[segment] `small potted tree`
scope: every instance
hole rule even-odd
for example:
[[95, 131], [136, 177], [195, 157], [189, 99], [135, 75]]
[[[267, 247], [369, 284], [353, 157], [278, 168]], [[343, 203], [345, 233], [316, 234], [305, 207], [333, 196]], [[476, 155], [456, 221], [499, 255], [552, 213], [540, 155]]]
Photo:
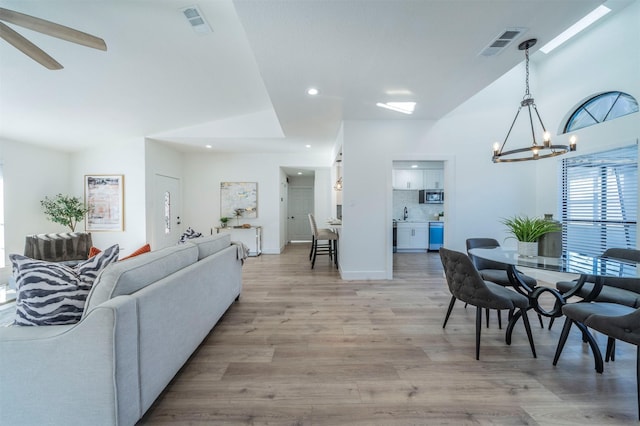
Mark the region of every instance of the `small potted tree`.
[[528, 256], [530, 257], [538, 255], [538, 240], [544, 235], [551, 232], [557, 232], [561, 230], [557, 222], [546, 220], [541, 218], [522, 216], [513, 216], [515, 217], [503, 219], [502, 223], [507, 226], [508, 231], [518, 242], [518, 253], [523, 256]]
[[74, 197], [58, 194], [52, 199], [46, 197], [40, 202], [45, 214], [52, 222], [61, 224], [70, 228], [71, 232], [74, 232], [78, 222], [82, 221], [89, 210], [80, 200], [78, 197]]
[[221, 217], [220, 220], [221, 228], [226, 228], [229, 220], [231, 218], [227, 217]]

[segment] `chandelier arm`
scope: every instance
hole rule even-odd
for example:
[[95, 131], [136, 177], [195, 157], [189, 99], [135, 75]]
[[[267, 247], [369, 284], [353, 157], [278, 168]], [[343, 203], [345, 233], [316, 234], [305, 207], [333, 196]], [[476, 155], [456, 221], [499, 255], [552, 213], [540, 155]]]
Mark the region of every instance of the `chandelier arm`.
[[[532, 146], [536, 146], [537, 144], [535, 138], [535, 132], [534, 128], [532, 115], [531, 110], [531, 104], [528, 104], [527, 107], [529, 115], [530, 124], [532, 136]], [[535, 106], [534, 104], [534, 108], [535, 110]]]
[[544, 125], [540, 115], [535, 104], [533, 106], [536, 114], [537, 116], [543, 131], [544, 132], [546, 132], [547, 131], [545, 126]]
[[516, 114], [514, 118], [507, 134], [502, 144], [498, 153], [502, 153], [510, 134], [516, 122], [522, 107], [520, 106], [518, 109]]

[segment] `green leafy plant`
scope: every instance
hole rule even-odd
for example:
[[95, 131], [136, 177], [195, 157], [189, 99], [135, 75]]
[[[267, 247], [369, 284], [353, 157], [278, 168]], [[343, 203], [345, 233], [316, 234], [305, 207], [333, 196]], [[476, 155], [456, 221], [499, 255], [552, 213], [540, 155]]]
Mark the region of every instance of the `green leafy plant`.
[[539, 238], [548, 233], [561, 231], [560, 226], [555, 222], [534, 217], [533, 218], [525, 216], [513, 216], [515, 217], [503, 219], [502, 222], [507, 228], [510, 234], [519, 241], [526, 242], [537, 242]]
[[231, 219], [228, 217], [221, 217], [220, 220], [221, 225], [222, 223], [222, 227], [226, 227], [228, 222]]
[[45, 214], [52, 222], [61, 224], [67, 226], [74, 232], [78, 222], [83, 220], [89, 209], [82, 203], [78, 197], [74, 197], [58, 194], [52, 199], [46, 197], [40, 202]]

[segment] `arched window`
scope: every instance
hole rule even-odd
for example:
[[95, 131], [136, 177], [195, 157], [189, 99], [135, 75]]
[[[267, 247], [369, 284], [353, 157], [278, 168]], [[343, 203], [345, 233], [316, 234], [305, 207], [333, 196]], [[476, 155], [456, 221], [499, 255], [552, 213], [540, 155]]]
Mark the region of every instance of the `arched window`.
[[572, 113], [566, 123], [563, 133], [566, 133], [636, 112], [639, 110], [638, 103], [634, 97], [628, 94], [616, 91], [602, 93], [589, 99], [585, 102]]

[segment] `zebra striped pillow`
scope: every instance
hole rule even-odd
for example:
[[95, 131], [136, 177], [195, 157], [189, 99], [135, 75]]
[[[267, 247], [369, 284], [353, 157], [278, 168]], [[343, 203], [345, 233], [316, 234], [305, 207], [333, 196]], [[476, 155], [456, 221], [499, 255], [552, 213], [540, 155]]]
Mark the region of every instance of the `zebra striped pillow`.
[[72, 267], [62, 264], [33, 259], [17, 254], [10, 255], [17, 289], [16, 312], [15, 325], [53, 325], [70, 324], [78, 322], [82, 315], [86, 298], [99, 272], [111, 263], [118, 260], [119, 246], [115, 245], [95, 256]]

